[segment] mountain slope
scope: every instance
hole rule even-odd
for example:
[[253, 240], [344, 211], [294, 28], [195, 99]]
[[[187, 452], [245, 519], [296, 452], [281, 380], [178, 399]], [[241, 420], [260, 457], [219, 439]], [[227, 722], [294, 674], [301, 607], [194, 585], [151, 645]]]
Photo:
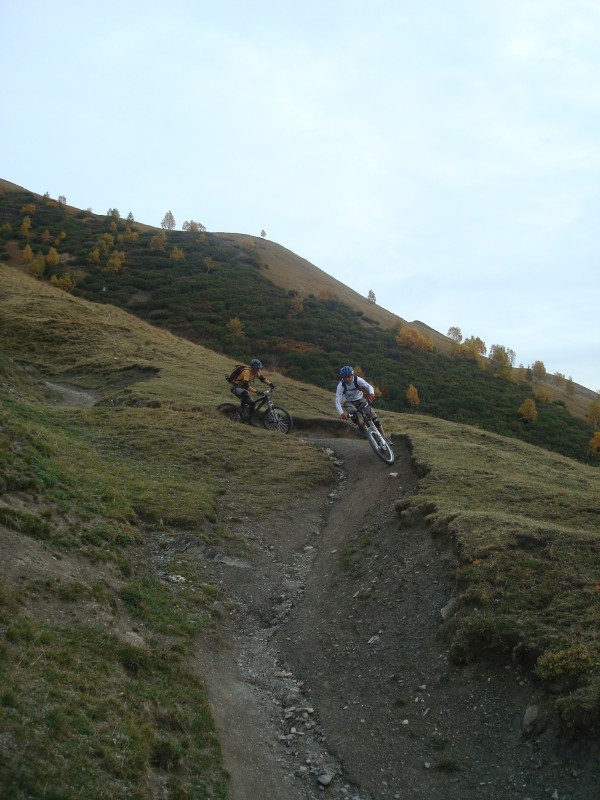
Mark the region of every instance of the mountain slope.
[[[5, 191], [0, 197], [0, 212], [5, 222], [0, 228], [0, 245], [4, 242], [3, 257], [27, 271], [41, 270], [40, 275], [87, 299], [118, 306], [157, 326], [240, 360], [259, 355], [270, 368], [277, 368], [289, 376], [333, 391], [340, 364], [351, 363], [364, 371], [378, 390], [380, 408], [403, 411], [410, 408], [407, 391], [411, 385], [417, 388], [419, 411], [459, 422], [467, 422], [593, 463], [597, 458], [589, 449], [592, 427], [567, 412], [568, 395], [550, 391], [544, 399], [538, 398], [538, 421], [533, 426], [522, 421], [519, 410], [523, 402], [534, 397], [535, 387], [527, 381], [510, 381], [498, 377], [459, 351], [448, 351], [449, 340], [421, 325], [422, 334], [414, 346], [398, 346], [396, 329], [404, 323], [282, 247], [256, 238], [227, 234], [158, 231], [118, 217], [118, 212], [102, 218], [29, 193]], [[427, 352], [433, 341], [439, 346]]]
[[[247, 733], [275, 757], [252, 762], [274, 769], [294, 800], [323, 796], [318, 779], [332, 777], [330, 792], [380, 800], [411, 786], [412, 795], [477, 800], [484, 780], [489, 800], [540, 794], [548, 785], [577, 800], [594, 796], [598, 788], [598, 612], [598, 470], [513, 439], [423, 415], [382, 412], [399, 457], [395, 476], [335, 417], [329, 392], [276, 373], [277, 393], [297, 417], [300, 436], [283, 437], [219, 419], [214, 406], [229, 395], [222, 376], [231, 359], [151, 326], [116, 307], [84, 301], [3, 265], [0, 269], [0, 566], [1, 782], [18, 799], [44, 792], [67, 797], [232, 798], [225, 768], [238, 768], [238, 760], [224, 761], [206, 687], [210, 659], [228, 658], [226, 676], [241, 675], [245, 692], [272, 722]], [[64, 404], [75, 391], [88, 397], [87, 406]], [[380, 744], [373, 759], [363, 759], [375, 741]], [[236, 785], [249, 785], [251, 775], [240, 773]], [[311, 735], [316, 749], [302, 750]], [[518, 772], [508, 757], [518, 753]]]

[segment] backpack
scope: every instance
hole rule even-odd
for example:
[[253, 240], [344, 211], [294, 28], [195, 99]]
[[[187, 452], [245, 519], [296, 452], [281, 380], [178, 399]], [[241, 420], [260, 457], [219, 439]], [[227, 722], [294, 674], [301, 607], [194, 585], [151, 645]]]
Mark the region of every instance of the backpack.
[[237, 364], [233, 371], [228, 375], [225, 376], [226, 381], [230, 383], [234, 383], [243, 370], [250, 368], [245, 365], [241, 364]]
[[[358, 376], [354, 374], [353, 384], [354, 382], [354, 388], [357, 390], [361, 391], [358, 385]], [[343, 392], [345, 393], [348, 391], [348, 387], [345, 381], [342, 381], [343, 387]]]

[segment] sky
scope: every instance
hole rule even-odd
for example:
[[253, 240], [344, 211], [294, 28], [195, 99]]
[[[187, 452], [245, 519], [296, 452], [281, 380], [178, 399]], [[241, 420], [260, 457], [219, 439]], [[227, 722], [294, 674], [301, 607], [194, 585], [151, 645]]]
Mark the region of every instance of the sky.
[[170, 209], [179, 229], [187, 219], [200, 222], [210, 231], [262, 234], [302, 257], [366, 297], [372, 289], [378, 304], [409, 321], [420, 320], [445, 335], [450, 327], [516, 352], [516, 365], [543, 361], [549, 375], [559, 372], [590, 389], [600, 390], [600, 351], [598, 269], [600, 250], [600, 0], [306, 0], [300, 3], [283, 0], [130, 0], [0, 0], [2, 98], [0, 122], [0, 178], [102, 215], [111, 207], [157, 228]]

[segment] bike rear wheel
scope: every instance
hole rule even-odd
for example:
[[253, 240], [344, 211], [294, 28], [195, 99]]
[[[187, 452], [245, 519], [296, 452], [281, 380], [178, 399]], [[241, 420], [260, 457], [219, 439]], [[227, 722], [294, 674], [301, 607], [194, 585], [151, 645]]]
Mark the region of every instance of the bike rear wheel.
[[228, 419], [232, 421], [241, 421], [240, 412], [240, 408], [234, 404], [230, 403], [223, 403], [217, 406], [217, 411], [222, 414]]
[[366, 429], [368, 439], [370, 444], [376, 455], [386, 463], [392, 465], [395, 460], [395, 455], [391, 447], [382, 434], [374, 427], [369, 426]]
[[293, 421], [291, 416], [287, 410], [280, 406], [275, 405], [271, 405], [264, 415], [263, 420], [264, 427], [270, 431], [277, 431], [286, 434], [291, 433], [293, 426]]

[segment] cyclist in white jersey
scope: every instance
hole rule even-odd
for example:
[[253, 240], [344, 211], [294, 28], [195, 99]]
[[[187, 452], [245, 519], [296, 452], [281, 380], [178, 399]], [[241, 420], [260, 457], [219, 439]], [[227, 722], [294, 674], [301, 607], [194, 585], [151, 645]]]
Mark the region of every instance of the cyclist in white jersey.
[[[336, 389], [335, 404], [341, 419], [345, 420], [350, 418], [363, 434], [364, 428], [356, 412], [359, 407], [363, 406], [363, 412], [367, 418], [371, 419], [382, 435], [386, 438], [382, 425], [372, 406], [375, 399], [375, 392], [373, 387], [361, 377], [355, 375], [352, 366], [345, 366], [340, 369], [340, 380]], [[363, 398], [366, 394], [368, 402]]]

